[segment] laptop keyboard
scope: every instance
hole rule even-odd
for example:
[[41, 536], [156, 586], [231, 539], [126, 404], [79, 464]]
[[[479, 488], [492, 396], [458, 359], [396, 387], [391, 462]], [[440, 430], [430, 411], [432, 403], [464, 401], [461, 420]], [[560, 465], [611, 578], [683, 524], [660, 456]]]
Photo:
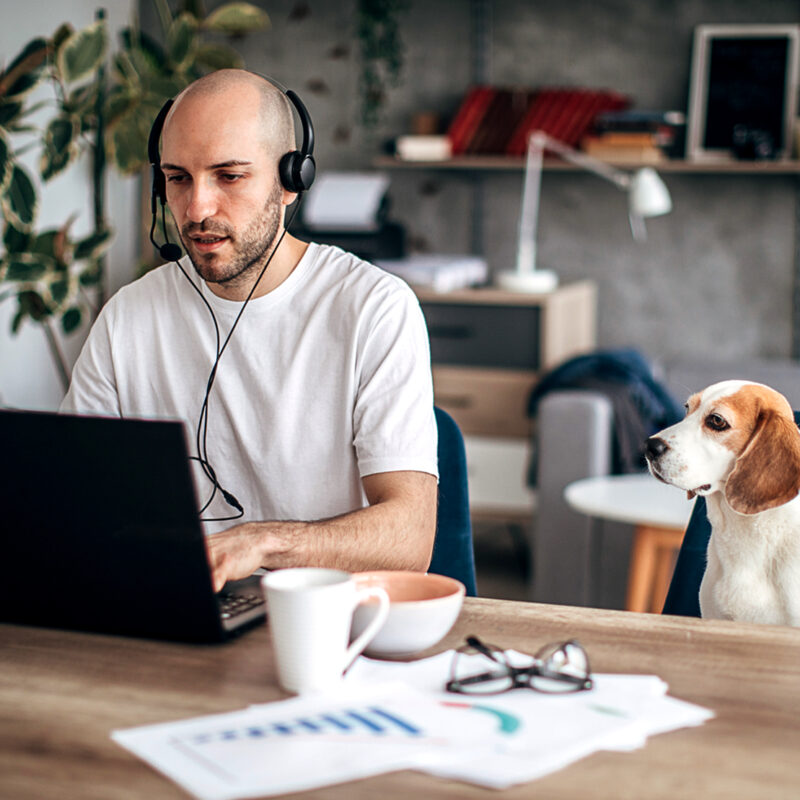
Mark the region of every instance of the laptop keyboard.
[[225, 620], [232, 619], [251, 610], [252, 609], [265, 604], [264, 595], [256, 592], [235, 594], [223, 592], [218, 595], [221, 618]]

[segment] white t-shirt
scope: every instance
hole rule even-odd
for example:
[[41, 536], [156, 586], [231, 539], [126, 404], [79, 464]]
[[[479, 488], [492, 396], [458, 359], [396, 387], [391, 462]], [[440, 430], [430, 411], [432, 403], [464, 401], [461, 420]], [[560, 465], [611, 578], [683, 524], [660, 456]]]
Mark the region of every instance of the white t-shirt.
[[[242, 520], [314, 520], [345, 513], [367, 505], [360, 478], [373, 473], [408, 470], [437, 474], [436, 434], [428, 337], [419, 303], [410, 288], [399, 279], [339, 249], [311, 243], [290, 276], [273, 291], [249, 302], [221, 359], [209, 401], [207, 446], [209, 460], [222, 486], [236, 496], [246, 510]], [[208, 309], [177, 267], [169, 263], [122, 288], [104, 307], [80, 354], [61, 411], [141, 418], [171, 418], [185, 421], [190, 451], [195, 456], [195, 432], [216, 350], [214, 326]], [[243, 304], [217, 297], [196, 275], [187, 257], [181, 262], [215, 312], [223, 342]], [[203, 517], [222, 517], [237, 513], [218, 495]], [[199, 503], [209, 497], [212, 486], [194, 461]], [[208, 522], [207, 533], [227, 528], [231, 522]]]

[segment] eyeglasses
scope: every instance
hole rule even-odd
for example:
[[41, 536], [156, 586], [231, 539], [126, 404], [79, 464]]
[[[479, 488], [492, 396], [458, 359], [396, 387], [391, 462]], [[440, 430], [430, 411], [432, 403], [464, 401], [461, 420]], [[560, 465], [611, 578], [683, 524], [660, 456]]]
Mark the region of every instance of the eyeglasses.
[[[529, 662], [512, 664], [506, 652], [492, 645], [483, 644], [477, 637], [471, 636], [466, 638], [466, 646], [458, 649], [454, 656], [450, 678], [445, 687], [448, 692], [464, 694], [485, 695], [498, 694], [518, 688], [529, 688], [543, 693], [556, 694], [569, 693], [592, 689], [593, 684], [587, 653], [576, 640], [546, 645], [533, 656], [528, 656]], [[483, 670], [475, 672], [475, 654], [483, 656], [482, 662]]]

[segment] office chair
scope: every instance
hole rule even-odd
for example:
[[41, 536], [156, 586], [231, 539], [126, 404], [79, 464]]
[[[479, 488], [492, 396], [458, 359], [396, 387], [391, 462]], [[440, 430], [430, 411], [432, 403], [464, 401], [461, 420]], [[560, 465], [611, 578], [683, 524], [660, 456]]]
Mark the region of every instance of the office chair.
[[[707, 547], [711, 532], [711, 526], [707, 516], [705, 498], [698, 497], [688, 524], [679, 554], [662, 613], [687, 616], [701, 616], [699, 604], [699, 589], [705, 571]], [[795, 422], [800, 424], [800, 411], [794, 411]]]
[[439, 476], [437, 526], [433, 553], [429, 572], [445, 575], [457, 579], [465, 585], [467, 597], [477, 595], [471, 520], [469, 508], [466, 457], [463, 438], [460, 429], [451, 416], [439, 408], [434, 408], [438, 431], [438, 456]]

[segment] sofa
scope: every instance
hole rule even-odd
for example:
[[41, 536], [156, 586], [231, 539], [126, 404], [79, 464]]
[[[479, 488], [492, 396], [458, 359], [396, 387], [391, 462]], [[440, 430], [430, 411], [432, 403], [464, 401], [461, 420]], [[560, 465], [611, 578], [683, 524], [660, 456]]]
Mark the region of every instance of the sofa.
[[[632, 534], [632, 526], [593, 519], [572, 510], [564, 501], [564, 489], [571, 482], [582, 478], [611, 474], [613, 470], [614, 423], [612, 401], [601, 391], [565, 388], [549, 392], [539, 402], [534, 425], [536, 461], [535, 476], [537, 511], [529, 530], [529, 598], [538, 602], [620, 609], [624, 607]], [[682, 359], [653, 365], [654, 376], [680, 404], [692, 393], [718, 381], [729, 379], [746, 379], [768, 384], [785, 395], [794, 408], [800, 408], [800, 362], [789, 359], [744, 359], [734, 363], [709, 359]]]

